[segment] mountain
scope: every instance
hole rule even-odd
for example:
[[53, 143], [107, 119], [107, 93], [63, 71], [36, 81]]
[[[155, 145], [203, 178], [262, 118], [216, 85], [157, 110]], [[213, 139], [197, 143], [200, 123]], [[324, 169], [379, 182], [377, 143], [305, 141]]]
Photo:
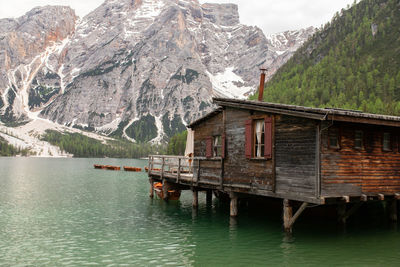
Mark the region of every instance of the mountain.
[[267, 62], [266, 65], [268, 68], [266, 78], [268, 80], [272, 77], [279, 68], [290, 59], [293, 55], [312, 35], [315, 31], [315, 27], [307, 27], [309, 28], [292, 31], [287, 31], [275, 34], [267, 35], [268, 49], [270, 52], [275, 53], [274, 60], [271, 62]]
[[[35, 8], [19, 19], [0, 19], [0, 62], [2, 63], [0, 69], [0, 87], [1, 99], [0, 97], [1, 119], [2, 122], [10, 122], [27, 118], [28, 107], [32, 102], [34, 98], [29, 96], [36, 90], [33, 87], [37, 73], [41, 70], [49, 67], [45, 67], [50, 60], [59, 61], [54, 56], [62, 51], [54, 44], [61, 42], [75, 31], [76, 20], [77, 18], [73, 10], [68, 7], [56, 7], [48, 6], [44, 8]], [[60, 87], [50, 82], [58, 82], [50, 73], [46, 83], [56, 90]], [[43, 98], [54, 96], [54, 91], [44, 95]]]
[[363, 0], [348, 9], [336, 14], [330, 23], [328, 23], [300, 48], [286, 64], [281, 67], [266, 85], [264, 97], [265, 101], [319, 107], [333, 107], [360, 110], [375, 113], [400, 115], [400, 2], [396, 0]]
[[0, 120], [7, 125], [14, 125], [23, 122], [43, 120], [65, 126], [120, 137], [139, 142], [161, 142], [184, 129], [186, 124], [212, 109], [211, 97], [215, 96], [246, 97], [253, 92], [258, 83], [260, 66], [269, 66], [271, 74], [292, 55], [297, 48], [314, 32], [313, 28], [273, 35], [266, 37], [259, 28], [240, 24], [237, 4], [201, 4], [196, 0], [108, 0], [82, 19], [78, 19], [69, 7], [48, 7], [36, 8], [19, 19], [0, 19], [0, 58], [6, 63], [0, 66]]

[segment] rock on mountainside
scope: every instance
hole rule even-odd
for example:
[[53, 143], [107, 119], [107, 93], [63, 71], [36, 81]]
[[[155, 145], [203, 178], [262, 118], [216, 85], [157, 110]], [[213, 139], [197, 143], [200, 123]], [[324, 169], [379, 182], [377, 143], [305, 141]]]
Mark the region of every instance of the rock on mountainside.
[[212, 109], [211, 97], [215, 96], [244, 97], [257, 87], [260, 66], [268, 66], [273, 72], [313, 33], [313, 29], [284, 33], [266, 37], [259, 28], [240, 25], [237, 5], [230, 4], [201, 4], [196, 0], [106, 0], [102, 5], [81, 20], [77, 19], [72, 9], [65, 7], [46, 7], [34, 9], [21, 18], [0, 20], [0, 58], [3, 63], [0, 67], [0, 116], [3, 123], [25, 120], [48, 119], [59, 124], [124, 137], [133, 141], [148, 142], [159, 142], [184, 129], [184, 125]]
[[279, 69], [279, 67], [286, 63], [292, 56], [304, 43], [315, 32], [315, 28], [311, 26], [307, 28], [294, 31], [286, 31], [281, 33], [273, 34], [267, 36], [268, 48], [270, 52], [274, 52], [276, 54], [272, 62], [268, 62], [267, 66], [269, 66], [268, 71], [267, 79], [271, 78], [274, 73]]
[[[35, 77], [40, 70], [46, 68], [47, 62], [51, 57], [54, 58], [62, 51], [53, 44], [60, 42], [73, 33], [76, 23], [77, 18], [74, 11], [68, 7], [56, 7], [48, 6], [44, 8], [35, 8], [19, 19], [4, 19], [0, 20], [0, 62], [2, 62], [0, 69], [0, 95], [1, 121], [6, 122], [10, 122], [26, 117], [31, 98], [27, 96], [39, 89], [35, 85]], [[46, 84], [51, 84], [50, 78], [48, 83]]]

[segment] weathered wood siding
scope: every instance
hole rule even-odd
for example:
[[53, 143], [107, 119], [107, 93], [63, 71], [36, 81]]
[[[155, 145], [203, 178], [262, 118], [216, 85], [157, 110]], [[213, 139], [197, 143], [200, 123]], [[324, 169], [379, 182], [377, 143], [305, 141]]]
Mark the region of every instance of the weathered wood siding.
[[318, 164], [317, 155], [317, 122], [313, 120], [293, 117], [284, 115], [278, 116], [275, 117], [275, 150], [276, 172], [276, 193], [288, 193], [312, 197], [316, 196], [317, 172], [316, 164]]
[[[223, 116], [222, 112], [206, 120], [196, 127], [194, 129], [194, 156], [199, 157], [206, 157], [206, 144], [207, 140], [210, 136], [221, 135], [223, 134]], [[200, 161], [200, 173], [198, 176], [197, 171], [194, 175], [200, 179], [200, 181], [215, 183], [220, 183], [221, 171], [221, 160], [211, 159], [209, 160], [204, 160]], [[199, 164], [195, 162], [194, 164]]]
[[266, 113], [256, 112], [250, 113], [250, 111], [239, 109], [227, 108], [225, 109], [226, 119], [225, 127], [226, 135], [226, 157], [224, 161], [224, 183], [251, 185], [254, 190], [261, 189], [272, 190], [274, 181], [273, 176], [273, 164], [271, 159], [247, 159], [245, 151], [245, 124], [247, 120], [267, 115]]
[[206, 120], [196, 127], [194, 129], [195, 133], [194, 134], [194, 155], [197, 157], [206, 157], [206, 141], [208, 137], [216, 135], [222, 135], [223, 131], [223, 127], [222, 112]]
[[[336, 196], [351, 195], [358, 196], [361, 194], [374, 194], [378, 193], [389, 194], [400, 192], [400, 165], [399, 140], [399, 131], [394, 128], [350, 123], [335, 123], [334, 124], [324, 123], [321, 141], [322, 145], [321, 150], [321, 176], [322, 181], [321, 188], [323, 196]], [[341, 137], [339, 149], [329, 148], [328, 143], [328, 127], [335, 127], [339, 130]], [[383, 151], [382, 144], [383, 132], [390, 132], [392, 137], [392, 151]], [[355, 130], [362, 130], [364, 134], [363, 149], [355, 149], [354, 144]]]
[[225, 124], [224, 126], [223, 113], [219, 114], [198, 125], [194, 129], [195, 133], [194, 138], [194, 152], [195, 156], [206, 156], [206, 141], [209, 136], [216, 135], [222, 135], [225, 131], [226, 139], [225, 159], [212, 159], [201, 161], [200, 174], [200, 181], [203, 180], [210, 182], [221, 183], [221, 176], [224, 185], [241, 186], [251, 186], [252, 190], [272, 190], [274, 181], [273, 176], [273, 164], [271, 159], [247, 159], [245, 153], [245, 121], [258, 116], [265, 116], [268, 114], [255, 112], [251, 114], [250, 111], [230, 108], [225, 108]]

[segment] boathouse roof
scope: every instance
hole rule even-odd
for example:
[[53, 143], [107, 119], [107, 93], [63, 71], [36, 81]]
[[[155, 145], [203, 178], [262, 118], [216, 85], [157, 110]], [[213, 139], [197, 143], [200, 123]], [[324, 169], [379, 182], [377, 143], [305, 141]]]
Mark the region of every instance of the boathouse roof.
[[243, 100], [227, 98], [213, 98], [213, 102], [219, 106], [218, 108], [209, 113], [188, 125], [189, 129], [212, 117], [222, 112], [223, 107], [227, 107], [251, 110], [287, 115], [312, 119], [317, 120], [339, 121], [389, 126], [400, 127], [400, 116], [393, 116], [367, 113], [355, 110], [351, 110], [335, 108], [314, 108], [301, 106], [263, 102], [252, 100]]

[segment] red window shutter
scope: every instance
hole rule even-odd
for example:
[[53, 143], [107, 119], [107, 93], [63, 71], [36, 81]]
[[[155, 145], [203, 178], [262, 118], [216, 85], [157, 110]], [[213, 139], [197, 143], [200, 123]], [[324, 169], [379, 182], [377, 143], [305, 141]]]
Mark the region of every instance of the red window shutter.
[[265, 133], [264, 140], [265, 144], [264, 145], [264, 157], [267, 158], [272, 158], [272, 118], [270, 117], [266, 117], [264, 123], [265, 123], [264, 128], [264, 135]]
[[252, 120], [246, 120], [245, 127], [245, 152], [246, 158], [251, 158], [252, 156], [252, 137], [253, 139], [252, 130]]
[[222, 158], [225, 158], [226, 154], [226, 135], [225, 132], [222, 136], [221, 140], [222, 144], [221, 149]]
[[212, 155], [213, 139], [212, 137], [207, 137], [206, 142], [206, 157], [208, 158], [212, 157]]

